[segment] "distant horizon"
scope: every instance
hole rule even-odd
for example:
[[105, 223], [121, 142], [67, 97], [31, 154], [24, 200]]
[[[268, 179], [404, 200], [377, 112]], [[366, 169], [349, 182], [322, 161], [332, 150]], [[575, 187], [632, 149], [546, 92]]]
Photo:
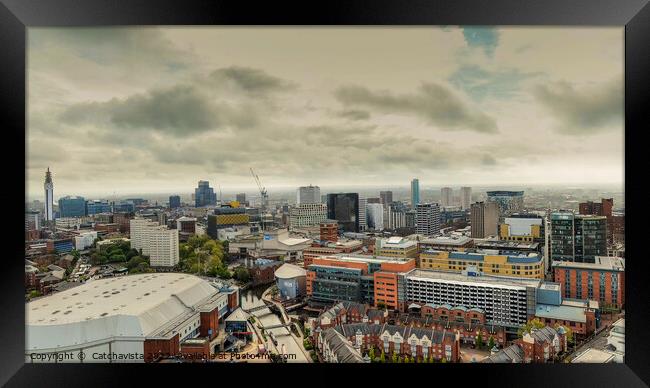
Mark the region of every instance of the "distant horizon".
[[[559, 189], [564, 188], [568, 190], [593, 190], [610, 191], [623, 194], [625, 186], [614, 183], [605, 184], [601, 183], [577, 183], [573, 182], [570, 186], [562, 184], [545, 184], [541, 183], [512, 185], [498, 184], [487, 185], [483, 184], [443, 185], [428, 185], [420, 181], [420, 191], [439, 190], [444, 187], [451, 187], [455, 196], [459, 191], [460, 187], [471, 187], [473, 193], [479, 192], [484, 189], [501, 190], [524, 190], [528, 188], [537, 190], [542, 189]], [[137, 197], [172, 195], [189, 196], [194, 195], [194, 190], [186, 191], [177, 190], [172, 191], [128, 192], [111, 192], [107, 191], [65, 193], [57, 194], [56, 181], [54, 181], [54, 200], [67, 196], [80, 196], [86, 199], [99, 199]], [[321, 190], [321, 194], [336, 192], [344, 192], [367, 191], [376, 190], [379, 197], [379, 191], [389, 190], [399, 190], [410, 191], [410, 185], [330, 185], [326, 186], [312, 183], [313, 186], [318, 186]], [[232, 187], [227, 190], [221, 190], [222, 194], [231, 196], [239, 193], [254, 194], [250, 197], [260, 196], [257, 186], [249, 186], [247, 187]], [[297, 190], [299, 186], [287, 186], [266, 187], [269, 194], [286, 193]], [[44, 194], [31, 195], [26, 198], [28, 202], [44, 199]], [[210, 182], [210, 186], [214, 189], [219, 198], [219, 189]]]

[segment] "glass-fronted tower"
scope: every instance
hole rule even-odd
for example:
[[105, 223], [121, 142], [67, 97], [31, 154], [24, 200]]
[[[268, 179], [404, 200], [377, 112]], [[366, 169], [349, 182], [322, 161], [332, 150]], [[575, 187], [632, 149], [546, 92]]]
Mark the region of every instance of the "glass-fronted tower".
[[332, 194], [327, 194], [327, 214], [328, 219], [337, 220], [340, 228], [345, 232], [359, 232], [359, 193], [334, 193]]
[[414, 210], [416, 207], [420, 202], [420, 198], [419, 181], [416, 177], [411, 182], [411, 206]]
[[195, 206], [200, 207], [212, 205], [216, 205], [217, 199], [216, 194], [213, 189], [209, 185], [209, 181], [199, 181], [198, 186], [195, 190]]

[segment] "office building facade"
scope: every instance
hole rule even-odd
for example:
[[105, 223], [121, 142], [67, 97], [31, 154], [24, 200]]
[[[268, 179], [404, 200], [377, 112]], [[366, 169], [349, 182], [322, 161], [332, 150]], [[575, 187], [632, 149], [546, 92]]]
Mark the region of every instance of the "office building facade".
[[84, 217], [86, 214], [86, 200], [82, 197], [72, 196], [61, 197], [58, 201], [59, 205], [59, 217]]
[[302, 203], [289, 209], [289, 226], [292, 231], [297, 228], [312, 227], [317, 226], [327, 218], [327, 207], [325, 204], [317, 203]]
[[500, 216], [505, 216], [514, 213], [523, 211], [524, 191], [487, 191], [487, 198], [488, 202], [495, 202], [498, 204]]
[[86, 209], [87, 215], [93, 215], [101, 213], [110, 213], [113, 211], [112, 206], [107, 200], [87, 200], [86, 203]]
[[360, 196], [359, 197], [359, 202], [358, 206], [359, 210], [359, 230], [360, 232], [364, 231], [369, 228], [368, 227], [368, 211], [367, 207], [368, 203], [368, 199], [364, 197]]
[[297, 188], [297, 205], [304, 204], [310, 204], [321, 203], [321, 199], [320, 188], [319, 186], [315, 186], [309, 185], [310, 186], [305, 186]]
[[442, 189], [441, 187], [441, 195], [440, 206], [444, 207], [448, 207], [453, 205], [453, 191], [451, 188], [447, 187], [443, 187]]
[[391, 191], [380, 191], [380, 195], [381, 203], [385, 206], [387, 206], [393, 202], [393, 192]]
[[568, 261], [593, 263], [597, 256], [607, 256], [607, 218], [604, 216], [576, 215], [572, 212], [553, 212], [550, 217], [551, 221], [550, 240], [550, 259], [560, 261]]
[[215, 193], [213, 188], [210, 187], [208, 181], [199, 181], [198, 186], [195, 190], [195, 207], [213, 206], [216, 205], [217, 199], [216, 193]]
[[176, 195], [169, 197], [169, 208], [172, 209], [178, 208], [181, 207], [181, 201], [180, 196]]
[[367, 221], [368, 229], [379, 231], [383, 230], [384, 226], [384, 209], [381, 203], [366, 204], [367, 217]]
[[345, 232], [359, 232], [359, 193], [333, 193], [331, 194], [327, 194], [327, 203], [328, 219], [337, 220], [339, 227]]
[[495, 202], [478, 202], [471, 205], [470, 215], [471, 229], [471, 238], [484, 238], [490, 236], [497, 236], [498, 234], [497, 230], [499, 221], [499, 205]]
[[561, 287], [562, 295], [566, 298], [585, 299], [594, 300], [600, 302], [601, 308], [609, 307], [620, 309], [625, 305], [625, 259], [615, 257], [597, 256], [593, 263], [557, 261], [552, 264], [554, 279]]
[[471, 198], [472, 194], [472, 190], [471, 187], [461, 187], [460, 190], [460, 205], [462, 210], [469, 210], [472, 202]]
[[506, 276], [520, 278], [531, 278], [544, 279], [545, 270], [543, 257], [539, 254], [521, 254], [517, 255], [499, 254], [484, 251], [470, 252], [456, 252], [431, 250], [427, 250], [420, 253], [420, 268], [458, 272], [460, 273], [469, 269], [491, 275]]
[[420, 197], [419, 180], [415, 177], [411, 182], [411, 208], [415, 210], [416, 206], [420, 203]]
[[416, 207], [416, 232], [425, 236], [434, 236], [440, 232], [440, 206], [436, 203], [428, 203], [426, 204], [418, 204]]
[[221, 207], [215, 209], [213, 214], [208, 215], [207, 230], [207, 234], [214, 239], [218, 239], [218, 230], [235, 226], [243, 226], [248, 225], [251, 221], [251, 216], [247, 213], [246, 208]]
[[389, 308], [403, 308], [399, 301], [398, 282], [397, 275], [415, 269], [415, 259], [411, 258], [404, 259], [400, 258], [359, 255], [343, 255], [315, 257], [308, 267], [307, 278], [307, 292], [311, 301], [317, 304], [329, 304], [342, 301], [358, 302], [373, 305], [385, 306]]
[[613, 222], [613, 198], [602, 198], [600, 203], [591, 201], [585, 202], [579, 204], [579, 214], [584, 215], [588, 215], [605, 216], [607, 219], [607, 238], [609, 243], [613, 242], [614, 227]]

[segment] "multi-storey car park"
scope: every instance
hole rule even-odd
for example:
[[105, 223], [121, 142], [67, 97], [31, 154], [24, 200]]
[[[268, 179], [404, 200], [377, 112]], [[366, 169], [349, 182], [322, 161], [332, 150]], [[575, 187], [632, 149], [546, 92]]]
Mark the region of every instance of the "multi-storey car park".
[[520, 326], [524, 324], [535, 314], [536, 298], [536, 290], [542, 282], [537, 279], [518, 279], [483, 275], [477, 276], [438, 271], [430, 271], [415, 269], [404, 275], [405, 297], [408, 302], [440, 304], [462, 305], [471, 308], [480, 308], [484, 310], [488, 322], [516, 330]]

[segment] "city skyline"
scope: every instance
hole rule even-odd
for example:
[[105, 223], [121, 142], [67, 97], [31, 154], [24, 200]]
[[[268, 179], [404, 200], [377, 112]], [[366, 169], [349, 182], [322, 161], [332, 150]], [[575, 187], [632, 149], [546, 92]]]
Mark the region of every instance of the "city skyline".
[[322, 187], [406, 187], [413, 177], [418, 177], [423, 187], [522, 186], [532, 184], [623, 185], [623, 28], [141, 28], [30, 28], [28, 34], [28, 87], [27, 186], [29, 199], [42, 197], [43, 173], [49, 165], [54, 173], [54, 196], [126, 193], [190, 193], [199, 180], [208, 180], [217, 191], [256, 190], [248, 168], [253, 167], [267, 189], [297, 187], [312, 183]]

